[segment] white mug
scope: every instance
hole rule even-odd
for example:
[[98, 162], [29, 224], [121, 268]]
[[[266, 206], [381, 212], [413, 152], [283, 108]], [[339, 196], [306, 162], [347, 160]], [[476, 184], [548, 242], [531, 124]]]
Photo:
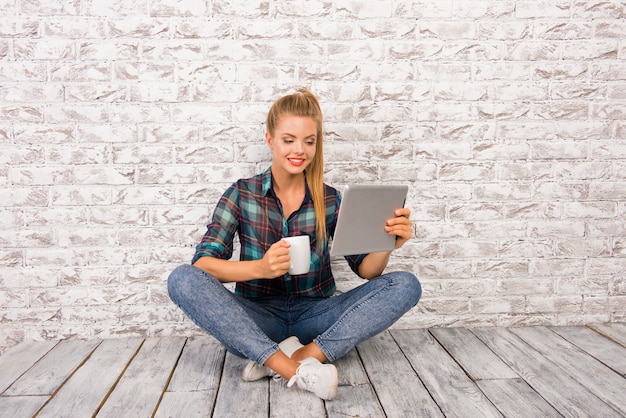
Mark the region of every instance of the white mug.
[[289, 252], [291, 264], [289, 270], [289, 275], [298, 275], [308, 273], [310, 269], [310, 239], [308, 235], [303, 235], [299, 236], [295, 236], [282, 238], [290, 244]]

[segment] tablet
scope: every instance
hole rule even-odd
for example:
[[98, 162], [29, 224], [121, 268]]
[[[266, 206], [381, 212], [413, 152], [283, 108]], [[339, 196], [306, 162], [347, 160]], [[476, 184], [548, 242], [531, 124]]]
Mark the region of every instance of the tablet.
[[396, 209], [404, 207], [405, 202], [408, 191], [408, 185], [346, 185], [342, 196], [342, 200], [339, 210], [338, 218], [331, 247], [331, 256], [337, 256], [363, 254], [382, 251], [390, 251], [394, 249], [396, 237], [388, 234], [384, 229], [386, 220], [392, 218]]

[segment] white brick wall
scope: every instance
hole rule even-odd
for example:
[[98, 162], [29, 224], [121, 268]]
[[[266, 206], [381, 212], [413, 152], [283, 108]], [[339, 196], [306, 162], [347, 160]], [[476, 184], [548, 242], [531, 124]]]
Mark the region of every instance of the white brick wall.
[[[168, 299], [164, 280], [174, 266], [189, 261], [218, 197], [231, 181], [260, 172], [269, 164], [262, 123], [272, 100], [303, 85], [319, 95], [326, 118], [327, 182], [340, 188], [347, 182], [408, 182], [416, 238], [392, 259], [393, 266], [416, 272], [424, 286], [423, 302], [396, 326], [405, 327], [468, 325], [567, 324], [626, 320], [626, 7], [623, 1], [535, 0], [342, 1], [234, 0], [0, 0], [0, 350], [22, 340], [71, 337], [154, 336], [198, 332]], [[340, 261], [335, 270], [343, 290], [358, 282]]]

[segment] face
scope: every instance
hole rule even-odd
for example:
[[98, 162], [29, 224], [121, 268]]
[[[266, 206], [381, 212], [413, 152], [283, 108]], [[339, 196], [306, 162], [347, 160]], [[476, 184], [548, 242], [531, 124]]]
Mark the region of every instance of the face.
[[279, 170], [287, 174], [295, 175], [304, 172], [305, 168], [310, 165], [315, 156], [317, 143], [317, 128], [314, 119], [310, 117], [304, 117], [287, 114], [280, 117], [277, 125], [273, 134], [266, 133], [266, 140], [272, 152], [272, 164], [273, 170]]

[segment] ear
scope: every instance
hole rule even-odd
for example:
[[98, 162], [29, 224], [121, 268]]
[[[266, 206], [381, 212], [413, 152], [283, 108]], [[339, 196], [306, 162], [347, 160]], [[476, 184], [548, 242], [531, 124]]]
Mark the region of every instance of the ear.
[[266, 142], [270, 148], [272, 148], [273, 142], [272, 138], [269, 132], [266, 132], [265, 136]]

